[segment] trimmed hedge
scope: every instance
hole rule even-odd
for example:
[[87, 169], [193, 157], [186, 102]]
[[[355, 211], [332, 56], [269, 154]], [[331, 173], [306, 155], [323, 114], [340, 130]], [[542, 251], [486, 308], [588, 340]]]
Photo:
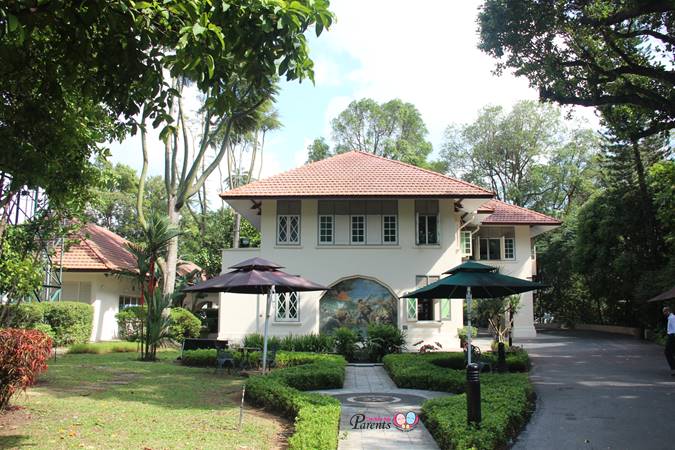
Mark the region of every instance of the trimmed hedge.
[[76, 344], [71, 345], [68, 349], [68, 353], [73, 354], [80, 354], [84, 353], [93, 354], [123, 353], [130, 352], [134, 352], [138, 351], [138, 344], [124, 341], [118, 342], [104, 342], [98, 343]]
[[70, 301], [56, 301], [58, 302], [27, 303], [5, 306], [3, 308], [10, 308], [10, 328], [16, 328], [39, 329], [53, 338], [55, 346], [61, 346], [88, 342], [92, 332], [93, 312], [93, 307], [86, 303]]
[[[188, 366], [201, 367], [216, 367], [217, 349], [199, 349], [197, 350], [189, 350], [182, 353], [181, 364]], [[250, 352], [246, 354], [247, 365], [252, 367], [257, 365], [261, 356], [261, 352]], [[241, 352], [231, 351], [237, 365], [241, 365], [244, 356]]]
[[[429, 400], [422, 405], [422, 416], [425, 424], [441, 449], [492, 449], [506, 446], [509, 440], [516, 435], [528, 419], [532, 411], [534, 394], [527, 373], [485, 373], [481, 375], [482, 405], [483, 419], [480, 429], [466, 424], [466, 395], [457, 395], [452, 397]], [[458, 394], [464, 393], [466, 376], [463, 353], [442, 353], [386, 355], [383, 360], [385, 368], [398, 387], [445, 391]], [[529, 367], [529, 359], [523, 350], [507, 354], [507, 364], [513, 372]]]
[[300, 392], [304, 390], [325, 389], [343, 387], [346, 361], [340, 356], [303, 354], [297, 354], [285, 357], [288, 367], [273, 370], [269, 375], [251, 377], [246, 384], [247, 399], [253, 404], [268, 407], [286, 416], [295, 417], [295, 432], [289, 439], [289, 449], [294, 450], [332, 450], [337, 449], [340, 414], [340, 402], [333, 398], [319, 394]]
[[201, 322], [192, 312], [184, 308], [176, 307], [170, 309], [170, 316], [171, 324], [169, 327], [169, 337], [174, 341], [181, 342], [186, 338], [196, 338], [200, 336]]

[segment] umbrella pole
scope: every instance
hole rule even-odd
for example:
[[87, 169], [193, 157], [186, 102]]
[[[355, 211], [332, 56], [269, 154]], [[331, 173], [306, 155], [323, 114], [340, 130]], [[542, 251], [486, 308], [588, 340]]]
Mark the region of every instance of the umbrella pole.
[[263, 355], [262, 370], [263, 374], [266, 373], [267, 367], [268, 338], [268, 331], [270, 312], [272, 297], [274, 294], [274, 285], [269, 289], [267, 297], [265, 319], [264, 330], [264, 334]]
[[468, 321], [467, 340], [467, 351], [468, 365], [472, 365], [472, 325], [471, 321], [472, 303], [472, 297], [471, 288], [469, 285], [466, 292], [467, 310]]

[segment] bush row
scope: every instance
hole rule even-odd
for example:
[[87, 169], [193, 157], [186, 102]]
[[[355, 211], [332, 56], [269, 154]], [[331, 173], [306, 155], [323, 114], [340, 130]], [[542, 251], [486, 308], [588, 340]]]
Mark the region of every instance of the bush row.
[[98, 343], [74, 344], [68, 348], [68, 353], [75, 354], [80, 354], [84, 353], [93, 354], [98, 354], [119, 353], [134, 352], [138, 351], [138, 344], [130, 342], [102, 342]]
[[305, 390], [326, 389], [343, 387], [346, 361], [341, 356], [302, 354], [288, 354], [280, 353], [288, 367], [276, 369], [266, 376], [255, 376], [249, 379], [246, 384], [247, 397], [253, 404], [268, 407], [286, 416], [295, 417], [295, 432], [289, 439], [289, 449], [333, 450], [337, 448], [340, 413], [340, 402], [334, 398], [318, 394], [301, 392]]
[[38, 329], [53, 339], [54, 345], [59, 346], [88, 342], [92, 332], [93, 312], [93, 307], [86, 303], [67, 301], [59, 301], [55, 302], [40, 302], [22, 303], [18, 305], [3, 306], [0, 308], [9, 308], [9, 328]]
[[[181, 342], [186, 338], [196, 338], [200, 336], [201, 322], [193, 313], [186, 309], [177, 307], [170, 309], [170, 315], [169, 338], [176, 342]], [[139, 340], [142, 328], [145, 324], [147, 313], [147, 308], [143, 306], [136, 306], [134, 307], [128, 307], [117, 313], [116, 317], [118, 324], [118, 333], [120, 338], [127, 341], [135, 342]]]
[[[364, 337], [350, 328], [344, 327], [338, 328], [329, 335], [323, 334], [289, 335], [282, 338], [272, 336], [268, 338], [268, 346], [270, 350], [297, 352], [330, 353], [338, 353], [350, 361], [356, 359], [357, 355], [362, 357], [360, 359], [379, 362], [385, 354], [400, 353], [405, 347], [405, 335], [398, 327], [386, 324], [370, 324]], [[263, 335], [255, 333], [244, 336], [242, 346], [248, 347], [263, 348]]]
[[[509, 439], [515, 436], [528, 419], [533, 407], [533, 393], [530, 382], [526, 373], [483, 373], [481, 377], [481, 389], [483, 420], [480, 427], [466, 426], [466, 395], [455, 395], [451, 397], [429, 400], [423, 403], [422, 416], [425, 424], [441, 449], [491, 449], [505, 447]], [[399, 387], [445, 391], [457, 394], [462, 394], [465, 389], [466, 374], [463, 368], [465, 363], [463, 353], [428, 353], [426, 354], [411, 354], [389, 355], [384, 358], [384, 364], [391, 377]], [[514, 371], [529, 367], [529, 359], [523, 350], [507, 355], [507, 365]]]

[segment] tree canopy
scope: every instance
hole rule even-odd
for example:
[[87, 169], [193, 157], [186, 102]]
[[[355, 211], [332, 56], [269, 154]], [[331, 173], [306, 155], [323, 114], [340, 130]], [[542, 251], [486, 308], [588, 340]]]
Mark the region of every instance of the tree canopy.
[[515, 74], [526, 76], [532, 86], [538, 88], [541, 99], [566, 104], [593, 106], [609, 114], [618, 106], [629, 106], [648, 118], [647, 124], [636, 137], [643, 137], [675, 128], [675, 39], [672, 34], [675, 17], [675, 3], [671, 0], [585, 0], [577, 1], [487, 0], [482, 5], [478, 20], [480, 31], [480, 49], [499, 60], [496, 70], [515, 69]]
[[471, 124], [451, 125], [446, 131], [441, 157], [445, 170], [454, 175], [493, 190], [501, 200], [558, 215], [569, 207], [573, 202], [587, 199], [595, 168], [594, 159], [599, 148], [598, 137], [589, 129], [564, 120], [558, 108], [529, 101], [520, 101], [508, 112], [499, 106], [488, 106], [482, 109], [477, 119]]

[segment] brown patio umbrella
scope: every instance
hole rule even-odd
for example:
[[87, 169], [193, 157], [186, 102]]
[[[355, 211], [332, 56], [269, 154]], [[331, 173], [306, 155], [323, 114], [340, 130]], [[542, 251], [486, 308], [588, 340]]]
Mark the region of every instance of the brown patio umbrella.
[[674, 300], [675, 298], [675, 287], [674, 287], [669, 290], [662, 293], [648, 300], [648, 302], [653, 302], [670, 300]]
[[272, 296], [276, 293], [327, 290], [328, 288], [298, 276], [289, 274], [280, 270], [282, 266], [262, 258], [251, 258], [230, 267], [233, 271], [219, 275], [194, 286], [183, 289], [184, 292], [212, 292], [258, 294], [267, 294], [263, 352], [263, 372], [266, 372], [267, 358], [268, 328]]

